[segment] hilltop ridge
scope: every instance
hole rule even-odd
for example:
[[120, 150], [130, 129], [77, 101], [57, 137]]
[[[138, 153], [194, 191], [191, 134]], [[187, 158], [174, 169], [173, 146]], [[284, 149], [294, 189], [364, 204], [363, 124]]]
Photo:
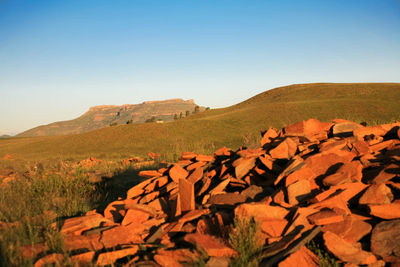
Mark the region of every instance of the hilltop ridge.
[[[173, 99], [152, 101], [145, 101], [139, 104], [107, 105], [101, 105], [90, 107], [88, 111], [81, 116], [72, 120], [56, 122], [46, 125], [39, 126], [19, 134], [17, 135], [20, 137], [41, 136], [60, 135], [77, 134], [113, 125], [129, 123], [142, 123], [153, 117], [157, 120], [161, 120], [165, 122], [173, 120], [175, 114], [180, 115], [181, 112], [184, 116], [188, 112], [192, 113], [197, 105], [195, 103], [193, 99], [185, 100], [178, 98]], [[204, 111], [205, 107], [200, 107], [200, 111]]]

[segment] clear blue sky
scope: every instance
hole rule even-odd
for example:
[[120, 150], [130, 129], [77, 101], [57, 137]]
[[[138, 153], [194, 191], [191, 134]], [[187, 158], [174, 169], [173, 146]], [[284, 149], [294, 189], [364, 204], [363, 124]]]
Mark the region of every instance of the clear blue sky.
[[268, 0], [259, 1], [245, 0], [240, 1], [206, 0], [157, 1], [149, 0], [94, 0], [36, 1], [0, 0], [0, 133], [19, 132], [42, 124], [74, 118], [88, 110], [90, 106], [105, 104], [133, 104], [148, 100], [176, 98], [195, 99], [196, 103], [213, 108], [232, 105], [273, 87], [297, 83], [320, 82], [400, 82], [400, 1], [371, 0], [326, 0], [322, 1]]

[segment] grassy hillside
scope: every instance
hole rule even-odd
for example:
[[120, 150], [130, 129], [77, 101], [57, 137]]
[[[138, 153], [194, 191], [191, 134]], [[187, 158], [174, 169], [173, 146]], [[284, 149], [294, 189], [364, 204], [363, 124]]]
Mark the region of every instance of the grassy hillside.
[[[196, 105], [193, 100], [171, 99], [170, 100], [158, 101], [149, 101], [134, 105], [124, 105], [120, 106], [110, 105], [91, 107], [88, 112], [77, 118], [72, 120], [51, 123], [51, 124], [39, 126], [19, 134], [18, 137], [45, 136], [57, 135], [76, 134], [81, 133], [110, 126], [111, 125], [125, 124], [129, 121], [131, 123], [143, 123], [153, 117], [155, 120], [172, 121], [175, 114], [179, 116], [181, 112], [185, 116], [186, 112], [192, 113], [195, 109]], [[203, 111], [205, 108], [201, 106], [200, 110]]]
[[278, 127], [313, 117], [323, 121], [329, 121], [335, 118], [342, 118], [370, 124], [393, 122], [400, 119], [400, 84], [379, 83], [361, 84], [322, 84], [314, 84], [292, 85], [267, 91], [231, 107], [206, 111], [180, 120], [162, 124], [153, 123], [122, 125], [102, 129], [76, 135], [44, 137], [4, 139], [0, 141], [0, 158], [7, 154], [11, 154], [17, 159], [33, 160], [46, 159], [79, 159], [91, 156], [110, 159], [122, 158], [134, 155], [143, 155], [150, 151], [161, 153], [166, 159], [172, 159], [182, 151], [187, 150], [194, 150], [198, 152], [210, 152], [223, 145], [235, 148], [241, 145], [257, 142], [260, 130], [266, 129], [270, 126]]

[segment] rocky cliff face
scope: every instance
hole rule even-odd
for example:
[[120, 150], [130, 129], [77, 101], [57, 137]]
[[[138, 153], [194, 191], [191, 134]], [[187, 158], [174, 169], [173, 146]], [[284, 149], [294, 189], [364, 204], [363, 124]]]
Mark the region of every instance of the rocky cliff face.
[[[102, 128], [112, 125], [131, 123], [142, 123], [154, 117], [155, 120], [160, 120], [165, 122], [173, 120], [175, 113], [179, 116], [181, 112], [184, 117], [188, 110], [191, 114], [197, 105], [195, 104], [194, 100], [170, 99], [171, 100], [155, 101], [146, 101], [140, 104], [110, 105], [102, 105], [91, 107], [88, 112], [87, 112], [78, 118], [72, 120], [57, 122], [37, 127], [24, 132], [18, 135], [19, 137], [38, 136], [59, 135], [76, 134]], [[204, 107], [200, 107], [200, 111], [204, 111]]]

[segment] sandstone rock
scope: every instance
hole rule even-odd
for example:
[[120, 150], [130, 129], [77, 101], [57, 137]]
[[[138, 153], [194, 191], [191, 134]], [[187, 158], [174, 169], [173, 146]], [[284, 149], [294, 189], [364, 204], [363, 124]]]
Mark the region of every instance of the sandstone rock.
[[185, 266], [182, 264], [192, 264], [196, 262], [197, 258], [194, 254], [187, 249], [183, 249], [167, 250], [162, 249], [157, 251], [157, 253], [154, 257], [154, 259], [160, 266], [165, 267], [176, 267]]
[[230, 156], [231, 154], [231, 150], [225, 147], [222, 147], [220, 148], [214, 152], [214, 155], [217, 156]]
[[339, 214], [332, 210], [327, 210], [322, 210], [314, 214], [310, 215], [307, 217], [310, 222], [311, 223], [315, 225], [324, 225], [328, 224], [341, 222], [344, 220], [343, 215]]
[[397, 200], [389, 204], [373, 205], [368, 205], [370, 212], [371, 215], [384, 219], [395, 219], [400, 218], [400, 200]]
[[169, 170], [169, 174], [171, 178], [175, 183], [179, 183], [180, 178], [181, 179], [185, 179], [188, 175], [189, 173], [179, 165], [177, 164], [176, 164]]
[[228, 267], [230, 262], [230, 259], [226, 257], [210, 257], [207, 262], [205, 266], [206, 267]]
[[255, 166], [255, 158], [240, 158], [233, 162], [233, 167], [235, 167], [235, 172], [236, 178], [241, 179]]
[[182, 152], [181, 155], [180, 160], [190, 160], [194, 159], [197, 155], [197, 153], [191, 152]]
[[179, 180], [179, 194], [181, 209], [182, 212], [190, 211], [195, 209], [195, 202], [194, 185], [193, 183], [183, 178]]
[[13, 156], [9, 154], [6, 155], [2, 158], [5, 160], [13, 159]]
[[65, 235], [71, 234], [76, 235], [80, 235], [85, 231], [93, 228], [98, 227], [102, 224], [106, 223], [111, 225], [114, 223], [109, 220], [103, 217], [101, 214], [96, 213], [89, 215], [80, 217], [76, 217], [70, 218], [65, 220], [62, 227], [60, 231]]
[[64, 245], [64, 249], [68, 251], [81, 250], [85, 249], [90, 251], [95, 250], [100, 250], [104, 248], [103, 244], [100, 241], [100, 234], [91, 234], [89, 235], [82, 235], [78, 236], [72, 235], [64, 236], [64, 240], [63, 241]]
[[350, 216], [353, 217], [353, 221], [351, 226], [349, 230], [343, 237], [345, 240], [351, 243], [354, 243], [358, 241], [371, 232], [372, 228], [372, 226], [368, 223], [364, 221], [360, 220], [354, 219], [354, 216]]
[[309, 182], [315, 178], [316, 176], [310, 167], [304, 166], [303, 167], [291, 173], [286, 177], [285, 184], [287, 187], [292, 184], [296, 182], [304, 179], [309, 180]]
[[278, 131], [274, 128], [270, 127], [263, 135], [261, 140], [260, 142], [261, 146], [264, 146], [266, 144], [271, 143], [272, 140], [278, 137]]
[[34, 266], [37, 267], [41, 267], [50, 265], [54, 264], [55, 265], [62, 265], [62, 263], [64, 259], [64, 255], [62, 254], [56, 253], [52, 253], [41, 258], [37, 261], [36, 261]]
[[200, 167], [202, 167], [208, 163], [201, 161], [200, 162], [196, 162], [191, 164], [186, 167], [187, 172], [188, 171], [191, 171], [196, 169], [200, 169], [198, 168], [203, 169]]
[[390, 188], [384, 184], [374, 184], [370, 186], [369, 186], [367, 190], [363, 193], [362, 197], [359, 200], [359, 204], [387, 204], [391, 203], [393, 199], [393, 195]]
[[147, 178], [159, 177], [163, 175], [158, 172], [159, 171], [153, 170], [143, 170], [145, 171], [140, 171], [138, 175], [138, 176], [142, 177]]
[[113, 202], [112, 202], [108, 205], [104, 211], [104, 217], [117, 223], [121, 222], [125, 214], [124, 208], [125, 210], [125, 205], [124, 201], [120, 200], [118, 200]]
[[192, 173], [191, 173], [187, 179], [190, 182], [194, 184], [203, 178], [203, 168], [201, 167], [196, 168]]
[[241, 192], [240, 195], [244, 196], [246, 198], [253, 199], [253, 200], [259, 196], [263, 193], [263, 188], [259, 186], [253, 185], [251, 185], [251, 186]]
[[311, 191], [310, 184], [309, 180], [303, 179], [291, 184], [287, 187], [288, 196], [288, 200], [290, 205], [295, 205], [297, 204], [310, 195]]
[[277, 159], [288, 159], [292, 158], [295, 154], [297, 150], [297, 144], [290, 138], [286, 138], [276, 147], [268, 152], [270, 154], [272, 158]]
[[103, 232], [100, 240], [104, 245], [105, 248], [112, 248], [119, 245], [135, 243], [142, 243], [143, 239], [141, 235], [145, 228], [143, 225], [131, 224], [124, 226], [118, 226]]
[[341, 136], [339, 137], [347, 136], [351, 136], [353, 135], [353, 131], [359, 128], [361, 128], [365, 127], [357, 123], [351, 122], [338, 122], [340, 123], [335, 123], [332, 128], [333, 137], [334, 136]]
[[236, 207], [235, 210], [235, 216], [239, 218], [249, 218], [253, 217], [255, 220], [260, 221], [268, 219], [281, 219], [285, 218], [288, 214], [290, 212], [286, 209], [278, 206], [271, 206], [265, 203], [259, 202], [255, 203], [248, 203], [242, 204]]
[[377, 126], [361, 127], [353, 131], [353, 135], [361, 139], [364, 139], [365, 136], [370, 135], [378, 136], [382, 136], [386, 135], [387, 131], [382, 128], [383, 127], [379, 125]]
[[214, 156], [210, 155], [204, 155], [200, 154], [196, 156], [196, 161], [206, 162], [210, 162], [214, 161]]
[[214, 194], [223, 192], [223, 191], [227, 186], [230, 182], [230, 178], [226, 179], [221, 182], [210, 191], [209, 193], [212, 195]]
[[127, 225], [132, 223], [137, 224], [141, 224], [146, 221], [149, 217], [149, 213], [147, 212], [136, 209], [128, 209], [125, 215], [123, 221], [122, 219], [121, 225]]
[[305, 160], [305, 165], [311, 169], [316, 176], [332, 174], [328, 172], [334, 165], [347, 163], [352, 161], [355, 156], [354, 153], [342, 150], [334, 150], [336, 151], [329, 150], [329, 152], [321, 153], [313, 155], [309, 157]]
[[139, 250], [139, 246], [135, 246], [127, 248], [124, 249], [107, 252], [100, 253], [95, 264], [100, 266], [111, 265], [117, 260], [121, 258], [128, 257], [126, 256], [137, 254], [135, 253]]
[[86, 252], [76, 255], [70, 256], [72, 262], [78, 266], [84, 266], [88, 265], [92, 262], [95, 255], [95, 251], [88, 251], [90, 252]]
[[351, 263], [360, 265], [363, 264], [371, 264], [377, 261], [376, 257], [371, 253], [360, 249], [360, 247], [346, 241], [342, 238], [335, 234], [328, 231], [323, 234], [323, 238], [326, 246], [328, 250], [341, 260]]
[[280, 237], [285, 229], [288, 223], [288, 221], [284, 219], [266, 219], [261, 222], [261, 226], [260, 227], [262, 232], [268, 235], [268, 237]]
[[304, 246], [302, 246], [298, 251], [292, 254], [284, 260], [279, 263], [278, 266], [281, 267], [291, 267], [295, 266], [314, 267], [320, 266], [319, 263], [319, 258], [312, 252]]
[[196, 233], [192, 234], [188, 234], [184, 237], [185, 241], [191, 243], [196, 246], [196, 248], [200, 250], [204, 250], [210, 257], [233, 257], [237, 255], [236, 251], [228, 247], [219, 239], [213, 236], [203, 234]]
[[341, 166], [339, 168], [335, 173], [330, 175], [323, 179], [323, 184], [327, 186], [338, 185], [344, 183], [352, 182], [361, 181], [362, 177], [362, 172], [363, 168], [362, 164], [358, 161], [354, 161], [346, 163], [345, 163]]
[[220, 194], [212, 195], [209, 199], [207, 203], [212, 205], [229, 207], [234, 206], [238, 204], [244, 203], [246, 201], [247, 197], [239, 194], [231, 193], [223, 193], [225, 194]]
[[398, 259], [400, 258], [400, 220], [393, 220], [391, 221], [383, 221], [377, 224], [374, 228], [372, 232], [371, 239], [371, 249], [373, 253], [381, 257], [385, 260], [387, 257], [390, 261], [390, 258], [395, 257]]
[[159, 158], [161, 155], [157, 153], [151, 152], [149, 152], [148, 155], [150, 158], [154, 160], [155, 159]]

